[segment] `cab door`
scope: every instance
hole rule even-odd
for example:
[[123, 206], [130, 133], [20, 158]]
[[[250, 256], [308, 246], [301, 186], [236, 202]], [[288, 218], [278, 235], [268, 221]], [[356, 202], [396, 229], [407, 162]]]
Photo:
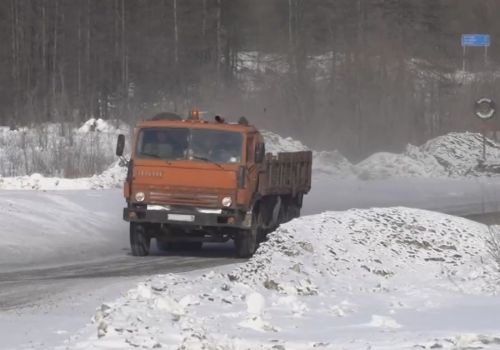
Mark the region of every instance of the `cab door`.
[[248, 134], [246, 138], [245, 151], [245, 184], [241, 194], [244, 199], [245, 204], [248, 205], [251, 199], [253, 193], [255, 193], [258, 179], [258, 167], [255, 161], [255, 143], [256, 141], [255, 134]]

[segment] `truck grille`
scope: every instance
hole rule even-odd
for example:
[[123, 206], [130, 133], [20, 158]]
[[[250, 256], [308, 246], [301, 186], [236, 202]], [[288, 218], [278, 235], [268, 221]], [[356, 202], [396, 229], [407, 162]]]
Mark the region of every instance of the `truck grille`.
[[205, 193], [185, 192], [161, 192], [154, 191], [150, 192], [149, 201], [151, 203], [159, 204], [178, 205], [196, 206], [203, 207], [220, 207], [219, 198], [219, 194], [213, 193], [209, 194]]

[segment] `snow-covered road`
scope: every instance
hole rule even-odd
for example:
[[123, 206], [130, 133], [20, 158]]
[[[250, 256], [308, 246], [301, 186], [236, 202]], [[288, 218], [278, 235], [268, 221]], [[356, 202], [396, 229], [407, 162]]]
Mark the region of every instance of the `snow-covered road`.
[[352, 208], [361, 208], [380, 207], [403, 206], [437, 211], [454, 215], [465, 216], [500, 211], [500, 178], [459, 178], [455, 179], [437, 178], [392, 178], [377, 180], [363, 181], [355, 178], [341, 179], [321, 175], [314, 177], [311, 191], [304, 199], [303, 215], [315, 214], [328, 210], [346, 210]]
[[[128, 226], [121, 218], [124, 202], [120, 190], [28, 191], [22, 190], [0, 191], [0, 221], [2, 225], [0, 233], [0, 272], [26, 268], [31, 269], [35, 266], [48, 266], [92, 261], [96, 259], [109, 259], [126, 257], [129, 253]], [[403, 206], [440, 211], [451, 214], [466, 215], [500, 211], [500, 178], [448, 179], [416, 178], [396, 178], [381, 180], [362, 181], [355, 179], [337, 179], [325, 176], [315, 176], [310, 194], [305, 197], [303, 215], [317, 214], [327, 210], [346, 210], [352, 208]]]
[[179, 272], [212, 267], [235, 262], [231, 245], [210, 245], [200, 252], [176, 252], [175, 256], [153, 250], [152, 256], [140, 259], [130, 256], [127, 224], [121, 220], [121, 212], [124, 201], [119, 190], [97, 191], [0, 191], [0, 241], [0, 321], [1, 349], [51, 349], [68, 337], [68, 333], [74, 333], [89, 321], [95, 307], [105, 300], [114, 299], [146, 276], [158, 273]]

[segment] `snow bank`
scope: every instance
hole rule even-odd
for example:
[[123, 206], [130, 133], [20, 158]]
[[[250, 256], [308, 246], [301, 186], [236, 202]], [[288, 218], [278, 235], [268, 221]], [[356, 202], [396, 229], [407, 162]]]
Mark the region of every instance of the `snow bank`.
[[[313, 172], [319, 174], [326, 174], [341, 178], [351, 176], [353, 175], [352, 165], [339, 151], [333, 150], [335, 151], [313, 151]], [[290, 137], [283, 137], [270, 131], [264, 130], [261, 132], [265, 140], [266, 146], [266, 152], [270, 152], [274, 154], [281, 152], [289, 152], [306, 151], [310, 149], [301, 142]]]
[[369, 179], [376, 179], [392, 177], [443, 177], [447, 175], [445, 170], [433, 156], [421, 152], [419, 148], [408, 144], [406, 153], [398, 154], [383, 152], [375, 153], [354, 166], [353, 169], [360, 179], [368, 180]]
[[317, 175], [324, 174], [333, 176], [336, 178], [344, 178], [353, 176], [353, 166], [341, 153], [336, 150], [332, 151], [313, 151], [313, 166], [312, 164], [313, 175]]
[[[102, 191], [0, 191], [0, 220], [2, 227], [0, 231], [0, 273], [20, 269], [35, 269], [44, 265], [75, 264], [82, 261], [89, 262], [95, 259], [108, 260], [114, 256], [125, 258], [123, 250], [129, 248], [127, 223], [119, 218], [125, 202], [119, 190]], [[45, 291], [41, 290], [41, 299]]]
[[71, 179], [54, 177], [45, 177], [36, 173], [29, 176], [10, 177], [0, 178], [0, 189], [17, 190], [79, 190], [102, 189], [109, 189], [122, 187], [127, 171], [126, 167], [120, 165], [120, 161], [115, 161], [110, 167], [100, 174], [89, 177]]
[[[326, 213], [297, 219], [282, 226], [263, 243], [254, 257], [236, 267], [228, 267], [223, 271], [192, 274], [155, 276], [131, 290], [122, 298], [99, 309], [94, 320], [98, 336], [78, 343], [73, 348], [102, 349], [133, 347], [180, 349], [289, 349], [334, 348], [355, 349], [385, 346], [392, 349], [414, 348], [420, 345], [429, 347], [435, 342], [451, 348], [450, 342], [435, 339], [460, 339], [463, 328], [472, 333], [477, 326], [485, 334], [495, 331], [495, 322], [488, 328], [477, 324], [478, 320], [488, 317], [499, 317], [492, 306], [500, 304], [497, 298], [487, 297], [498, 292], [498, 272], [484, 245], [489, 231], [486, 226], [463, 219], [421, 210], [402, 208], [389, 208]], [[469, 314], [465, 325], [459, 325], [460, 316], [473, 298], [483, 298], [491, 304], [476, 318]], [[491, 341], [494, 337], [477, 333], [472, 343], [482, 337]]]
[[290, 137], [284, 137], [280, 135], [270, 131], [266, 130], [261, 130], [261, 133], [264, 138], [266, 146], [266, 151], [271, 153], [276, 154], [280, 152], [289, 152], [306, 151], [310, 149], [299, 141], [294, 139]]
[[[354, 166], [354, 171], [361, 179], [377, 179], [389, 177], [435, 177], [494, 176], [495, 172], [480, 171], [477, 167], [482, 156], [483, 143], [481, 134], [465, 132], [467, 133], [450, 133], [433, 139], [418, 147], [409, 144], [403, 154], [383, 153], [376, 153]], [[486, 149], [486, 160], [493, 160], [498, 163], [500, 159], [500, 145], [487, 138]]]
[[[420, 147], [421, 152], [430, 154], [435, 157], [438, 162], [444, 167], [448, 174], [461, 176], [466, 175], [474, 171], [474, 168], [482, 157], [483, 141], [482, 135], [478, 133], [449, 133], [449, 134], [438, 137], [429, 141]], [[500, 159], [500, 145], [492, 140], [486, 139], [486, 159]]]
[[[477, 133], [450, 133], [431, 140], [420, 146], [408, 145], [403, 153], [399, 154], [386, 152], [375, 153], [357, 164], [353, 164], [338, 151], [313, 151], [313, 174], [318, 175], [324, 174], [340, 178], [358, 177], [363, 180], [383, 179], [393, 177], [433, 177], [437, 178], [491, 176], [495, 175], [491, 167], [485, 171], [480, 171], [478, 167], [479, 161], [482, 157], [482, 135]], [[289, 137], [284, 138], [277, 134], [265, 130], [264, 134], [268, 151], [273, 153], [309, 150], [306, 145]], [[486, 155], [487, 159], [500, 164], [500, 145], [487, 138]]]

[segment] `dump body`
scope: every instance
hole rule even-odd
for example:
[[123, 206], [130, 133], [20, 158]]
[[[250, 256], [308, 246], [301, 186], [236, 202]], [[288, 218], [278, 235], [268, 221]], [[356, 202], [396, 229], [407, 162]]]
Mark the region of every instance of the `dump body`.
[[153, 237], [160, 243], [223, 241], [234, 238], [237, 245], [248, 236], [270, 231], [281, 223], [299, 215], [303, 197], [311, 188], [312, 152], [296, 152], [265, 155], [265, 148], [262, 136], [255, 127], [241, 124], [212, 123], [196, 120], [158, 120], [142, 122], [135, 129], [131, 155], [124, 193], [127, 204], [122, 217], [131, 223], [131, 244], [134, 255], [145, 255], [134, 249], [138, 234], [145, 237], [144, 246]]
[[310, 151], [304, 151], [302, 152], [292, 152], [280, 153], [277, 155], [267, 154], [264, 163], [263, 170], [259, 175], [259, 186], [258, 191], [262, 196], [271, 195], [290, 195], [295, 196], [298, 194], [303, 194], [308, 193], [311, 187], [311, 183], [312, 155]]

